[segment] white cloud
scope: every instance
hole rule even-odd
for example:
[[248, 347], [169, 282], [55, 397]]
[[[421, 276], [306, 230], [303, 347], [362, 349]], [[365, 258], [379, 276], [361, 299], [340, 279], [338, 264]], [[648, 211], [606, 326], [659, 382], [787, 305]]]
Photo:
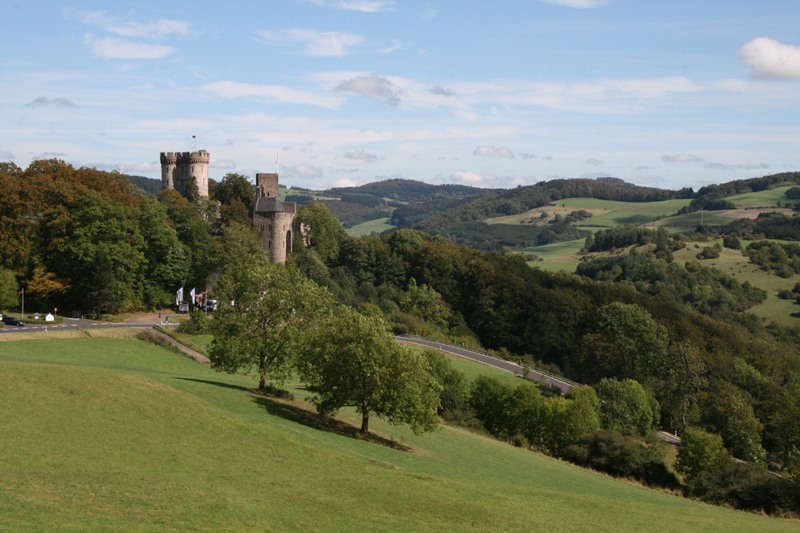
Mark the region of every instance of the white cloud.
[[348, 152], [344, 154], [345, 158], [353, 159], [361, 161], [375, 161], [380, 159], [380, 157], [374, 154], [369, 153], [363, 150], [356, 150], [358, 151]]
[[385, 100], [392, 105], [398, 105], [400, 102], [400, 96], [401, 90], [388, 79], [380, 76], [368, 75], [370, 76], [358, 76], [342, 82], [335, 87], [335, 91], [346, 92], [366, 96], [374, 97]]
[[661, 156], [661, 160], [665, 162], [691, 163], [698, 162], [702, 162], [705, 160], [698, 156], [691, 154], [665, 154]]
[[473, 172], [465, 171], [457, 171], [452, 176], [452, 180], [459, 183], [465, 183], [473, 185], [479, 185], [492, 180], [495, 176], [485, 176]]
[[394, 2], [389, 0], [341, 0], [336, 5], [339, 9], [357, 11], [365, 13], [373, 13], [389, 11], [393, 10], [394, 6]]
[[323, 176], [323, 172], [322, 168], [316, 166], [301, 164], [293, 166], [282, 167], [282, 173], [285, 177], [292, 178], [319, 178]]
[[343, 10], [356, 11], [364, 13], [374, 13], [394, 10], [395, 1], [391, 0], [338, 0], [334, 1], [328, 0], [306, 0], [307, 2], [324, 7], [334, 8]]
[[609, 0], [543, 0], [547, 3], [564, 6], [584, 9], [598, 7], [607, 4]]
[[0, 150], [0, 159], [10, 161], [14, 160], [15, 158], [13, 153], [9, 151]]
[[167, 19], [160, 19], [154, 22], [146, 23], [132, 22], [134, 21], [119, 22], [113, 17], [107, 15], [103, 12], [84, 12], [79, 15], [80, 20], [85, 24], [100, 28], [106, 32], [126, 37], [157, 39], [173, 34], [184, 36], [189, 35], [190, 25], [183, 21]]
[[75, 104], [70, 100], [66, 98], [50, 98], [43, 96], [36, 98], [30, 102], [25, 105], [28, 107], [36, 107], [53, 105], [63, 107], [75, 107]]
[[765, 170], [770, 168], [770, 165], [766, 163], [756, 163], [734, 164], [727, 164], [719, 162], [705, 164], [704, 168], [729, 171], [740, 170]]
[[314, 93], [276, 85], [257, 85], [226, 80], [215, 82], [201, 86], [203, 90], [225, 98], [250, 98], [264, 101], [281, 103], [302, 104], [331, 109], [339, 108], [343, 100], [335, 95]]
[[145, 44], [112, 38], [99, 38], [92, 35], [85, 35], [85, 42], [90, 45], [96, 57], [100, 57], [114, 59], [157, 59], [170, 55], [175, 51], [173, 47], [161, 45]]
[[474, 149], [473, 155], [484, 157], [490, 157], [510, 159], [514, 159], [515, 157], [513, 151], [506, 147], [484, 146], [479, 146]]
[[744, 45], [739, 51], [739, 59], [751, 68], [753, 77], [758, 78], [793, 79], [800, 79], [800, 47], [786, 44], [764, 36], [755, 39]]
[[386, 47], [376, 50], [376, 53], [383, 54], [388, 54], [403, 50], [409, 47], [404, 43], [398, 40], [393, 39], [390, 45]]
[[595, 158], [591, 158], [587, 160], [586, 159], [585, 164], [586, 164], [594, 166], [598, 166], [604, 163], [602, 162], [604, 161]]
[[347, 55], [352, 47], [359, 45], [365, 41], [364, 37], [359, 35], [345, 32], [321, 32], [309, 29], [286, 29], [282, 30], [264, 30], [256, 32], [257, 38], [263, 42], [276, 45], [297, 44], [303, 46], [305, 55], [320, 57], [343, 57]]

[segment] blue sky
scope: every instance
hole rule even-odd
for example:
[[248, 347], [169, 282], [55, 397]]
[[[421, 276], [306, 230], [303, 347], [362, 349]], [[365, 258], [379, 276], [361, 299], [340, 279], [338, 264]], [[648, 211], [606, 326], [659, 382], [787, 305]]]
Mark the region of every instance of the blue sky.
[[278, 158], [282, 184], [313, 188], [361, 184], [396, 177], [439, 183], [508, 188], [554, 178], [613, 176], [638, 184], [669, 188], [691, 187], [800, 169], [800, 3], [796, 0], [530, 0], [468, 1], [334, 0], [73, 2], [5, 0], [0, 4], [0, 157], [24, 168], [34, 159], [57, 157], [73, 164], [160, 178], [159, 152], [205, 149], [212, 153], [211, 177], [274, 171]]

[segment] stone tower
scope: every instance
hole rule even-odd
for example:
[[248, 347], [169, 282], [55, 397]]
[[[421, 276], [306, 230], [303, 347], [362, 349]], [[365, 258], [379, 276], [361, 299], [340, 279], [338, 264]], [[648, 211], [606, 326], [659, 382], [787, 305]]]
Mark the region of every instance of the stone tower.
[[269, 258], [272, 263], [284, 263], [292, 247], [293, 232], [292, 225], [296, 209], [296, 203], [292, 202], [287, 203], [281, 202], [278, 198], [278, 173], [257, 173], [256, 178], [256, 200], [253, 215], [253, 226], [260, 231], [262, 248], [268, 253]]
[[210, 153], [204, 150], [194, 152], [160, 152], [160, 158], [162, 169], [162, 189], [173, 189], [185, 196], [192, 176], [195, 179], [200, 197], [208, 197], [208, 167], [210, 159]]

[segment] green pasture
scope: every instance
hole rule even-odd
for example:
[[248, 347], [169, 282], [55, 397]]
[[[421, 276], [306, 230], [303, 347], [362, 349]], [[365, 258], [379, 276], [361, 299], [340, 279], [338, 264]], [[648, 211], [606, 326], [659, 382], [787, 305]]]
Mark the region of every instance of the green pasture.
[[726, 197], [726, 199], [734, 203], [739, 208], [766, 208], [779, 206], [791, 206], [800, 203], [800, 200], [787, 198], [785, 194], [788, 189], [798, 185], [789, 185], [787, 186], [777, 187], [762, 191], [748, 193]]
[[346, 232], [353, 237], [359, 237], [365, 235], [369, 235], [373, 233], [379, 234], [394, 227], [389, 222], [390, 219], [387, 217], [367, 221], [347, 229]]
[[[709, 506], [612, 479], [484, 437], [448, 427], [418, 438], [405, 429], [374, 422], [374, 430], [381, 439], [363, 440], [355, 437], [350, 424], [357, 420], [353, 413], [343, 413], [338, 424], [323, 424], [301, 401], [285, 402], [253, 394], [253, 378], [216, 373], [205, 366], [136, 339], [108, 338], [24, 340], [0, 343], [0, 531], [494, 531], [797, 531], [798, 523]], [[307, 394], [295, 383], [288, 385], [299, 401]]]
[[[723, 248], [719, 258], [699, 261], [702, 265], [716, 268], [725, 273], [732, 276], [741, 283], [747, 282], [767, 292], [767, 299], [762, 303], [751, 308], [749, 311], [769, 321], [773, 321], [782, 325], [800, 325], [800, 318], [791, 315], [800, 312], [800, 307], [791, 300], [784, 300], [777, 297], [778, 292], [784, 289], [791, 290], [800, 280], [800, 275], [795, 275], [789, 278], [784, 278], [764, 270], [750, 262], [748, 258], [739, 251]], [[706, 246], [711, 246], [715, 243], [721, 244], [721, 240], [696, 243], [688, 243], [686, 248], [673, 253], [675, 261], [684, 262], [691, 259], [696, 259], [697, 254]], [[743, 241], [742, 248], [746, 247], [748, 243]]]
[[728, 216], [724, 215], [729, 211], [697, 211], [695, 212], [673, 216], [661, 219], [648, 224], [646, 226], [656, 228], [662, 227], [672, 234], [679, 233], [684, 234], [693, 233], [698, 225], [720, 226], [724, 226], [736, 220], [736, 217]]
[[608, 212], [577, 222], [575, 227], [599, 229], [627, 225], [639, 225], [654, 221], [660, 217], [670, 216], [691, 202], [687, 199], [677, 199], [654, 202], [629, 202], [602, 200], [591, 198], [571, 198], [555, 201], [556, 205], [574, 208], [575, 210], [586, 209], [602, 209]]
[[563, 271], [574, 272], [582, 257], [577, 254], [585, 246], [585, 239], [576, 239], [578, 240], [565, 241], [539, 246], [520, 249], [519, 252], [535, 254], [538, 260], [532, 261], [528, 261], [528, 265], [548, 271]]

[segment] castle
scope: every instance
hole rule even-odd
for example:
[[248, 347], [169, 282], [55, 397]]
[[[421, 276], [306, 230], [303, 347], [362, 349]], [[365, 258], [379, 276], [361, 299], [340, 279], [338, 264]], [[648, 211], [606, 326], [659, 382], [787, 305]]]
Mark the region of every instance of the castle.
[[209, 151], [201, 150], [194, 152], [161, 152], [160, 157], [162, 172], [162, 189], [173, 189], [186, 196], [192, 177], [196, 182], [199, 196], [208, 197], [208, 166], [210, 159]]
[[252, 218], [253, 226], [260, 231], [262, 248], [267, 252], [272, 263], [281, 263], [285, 262], [287, 255], [291, 252], [293, 235], [293, 221], [296, 211], [296, 202], [281, 202], [278, 197], [278, 173], [256, 173], [256, 196]]
[[[292, 248], [293, 232], [293, 221], [296, 210], [296, 202], [281, 202], [278, 197], [278, 173], [257, 173], [255, 190], [256, 194], [252, 217], [252, 225], [260, 232], [262, 248], [266, 251], [271, 263], [284, 263]], [[173, 189], [185, 196], [192, 177], [196, 180], [199, 196], [208, 198], [208, 167], [210, 156], [209, 151], [201, 150], [196, 152], [161, 152], [160, 157], [162, 168], [162, 189]]]

